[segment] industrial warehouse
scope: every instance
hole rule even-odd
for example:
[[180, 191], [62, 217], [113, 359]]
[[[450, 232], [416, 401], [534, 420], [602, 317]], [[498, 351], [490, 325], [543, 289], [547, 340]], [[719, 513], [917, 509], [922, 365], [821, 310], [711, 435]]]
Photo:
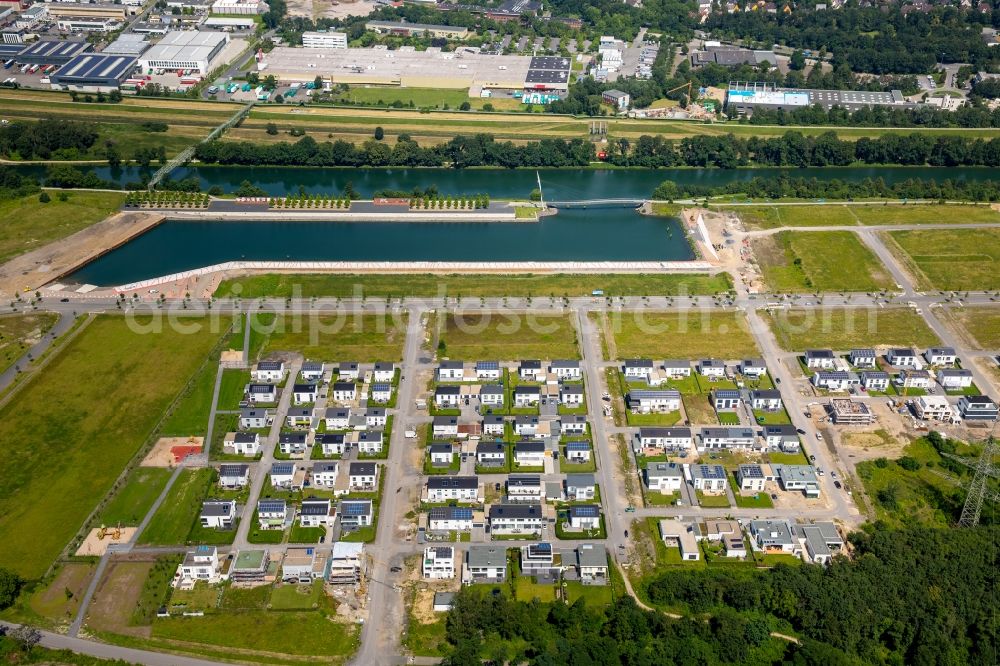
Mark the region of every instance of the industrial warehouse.
[[727, 94], [727, 107], [735, 109], [738, 115], [751, 116], [755, 108], [774, 110], [781, 109], [787, 111], [818, 105], [826, 111], [836, 106], [851, 112], [867, 107], [878, 106], [890, 106], [898, 108], [915, 108], [916, 104], [907, 101], [899, 90], [886, 92], [792, 89], [777, 88], [771, 84], [730, 82]]
[[229, 40], [229, 36], [225, 32], [205, 31], [170, 31], [158, 43], [148, 49], [138, 61], [143, 70], [189, 70], [193, 73], [204, 75], [211, 71]]
[[100, 91], [107, 92], [117, 89], [133, 72], [137, 62], [135, 57], [125, 55], [85, 53], [76, 57], [51, 75], [52, 87], [59, 89], [86, 91]]
[[407, 46], [391, 51], [384, 47], [364, 48], [302, 48], [278, 47], [261, 57], [258, 68], [284, 82], [310, 82], [318, 76], [329, 79], [335, 84], [401, 86], [427, 88], [468, 89], [471, 96], [487, 96], [493, 91], [551, 91], [556, 93], [568, 91], [570, 59], [556, 56], [541, 57], [482, 54], [478, 50], [462, 48], [450, 53], [434, 47], [421, 52]]

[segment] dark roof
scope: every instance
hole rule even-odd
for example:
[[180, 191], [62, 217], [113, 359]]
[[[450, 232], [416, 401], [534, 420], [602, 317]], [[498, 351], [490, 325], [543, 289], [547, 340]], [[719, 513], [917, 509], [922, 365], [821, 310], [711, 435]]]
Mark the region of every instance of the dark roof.
[[438, 385], [435, 390], [435, 395], [459, 395], [461, 390], [461, 386], [445, 385]]
[[641, 427], [639, 432], [640, 438], [649, 437], [669, 437], [673, 438], [680, 437], [691, 437], [691, 432], [690, 428], [648, 427]]
[[283, 363], [279, 361], [260, 361], [257, 365], [257, 370], [266, 370], [264, 371], [278, 370], [282, 369]]
[[310, 498], [302, 501], [299, 513], [302, 515], [326, 515], [329, 513], [330, 503], [329, 499]]
[[338, 444], [344, 441], [345, 437], [343, 433], [324, 433], [316, 435], [316, 442], [322, 444], [326, 443], [329, 444]]
[[439, 369], [462, 369], [464, 366], [464, 362], [457, 360], [447, 360], [439, 362]]
[[540, 370], [542, 366], [540, 360], [522, 360], [520, 363], [520, 369]]
[[299, 393], [312, 392], [316, 392], [316, 384], [312, 383], [297, 383], [293, 385], [293, 392]]
[[246, 476], [249, 471], [249, 464], [221, 464], [219, 471], [220, 476]]
[[477, 489], [479, 484], [477, 476], [442, 476], [430, 476], [427, 481], [427, 487], [430, 489]]
[[640, 368], [649, 368], [653, 367], [653, 362], [649, 359], [627, 359], [624, 363], [624, 367], [627, 368], [635, 367]]
[[126, 78], [136, 67], [137, 59], [131, 56], [88, 53], [83, 53], [72, 58], [56, 72], [52, 74], [51, 79], [54, 83], [67, 83], [65, 84], [120, 81]]
[[489, 519], [502, 518], [537, 518], [541, 519], [543, 517], [541, 505], [532, 503], [527, 504], [496, 504], [491, 506], [489, 512]]
[[228, 501], [209, 500], [202, 503], [201, 516], [222, 516], [229, 515], [232, 503]]
[[347, 391], [356, 392], [356, 384], [352, 382], [335, 382], [333, 386], [333, 391]]
[[566, 447], [567, 451], [577, 451], [590, 450], [590, 443], [586, 441], [571, 441], [566, 443]]
[[299, 443], [304, 444], [306, 440], [306, 433], [298, 432], [294, 433], [281, 433], [279, 436], [279, 443], [287, 443], [294, 444]]
[[515, 487], [540, 486], [542, 482], [540, 475], [510, 475], [507, 480], [507, 484], [508, 488]]
[[449, 454], [453, 453], [453, 448], [452, 444], [448, 443], [435, 443], [430, 445], [430, 451], [431, 455], [438, 453], [445, 453]]
[[433, 419], [433, 425], [457, 425], [458, 418], [454, 416], [435, 416]]
[[759, 398], [766, 399], [781, 398], [781, 393], [777, 390], [755, 390], [751, 392], [753, 398]]
[[818, 349], [816, 350], [806, 350], [805, 355], [806, 358], [833, 358], [833, 352], [828, 349]]
[[430, 520], [471, 520], [473, 517], [473, 509], [466, 507], [448, 506], [450, 507], [434, 507], [430, 509], [428, 516]]
[[285, 500], [277, 499], [262, 499], [258, 501], [258, 512], [264, 513], [283, 512], [286, 510], [286, 504]]
[[383, 370], [395, 370], [395, 364], [391, 362], [379, 362], [374, 364], [374, 370], [378, 371]]
[[362, 499], [360, 500], [342, 500], [340, 507], [340, 511], [341, 515], [354, 516], [367, 515], [372, 513], [373, 508], [372, 501], [368, 499]]
[[289, 475], [294, 474], [295, 469], [295, 465], [292, 463], [281, 462], [272, 464], [270, 473], [273, 475]]
[[478, 361], [476, 364], [476, 370], [499, 370], [499, 361]]
[[234, 437], [234, 441], [238, 443], [252, 443], [258, 440], [258, 433], [244, 432], [237, 432]]
[[515, 444], [515, 454], [522, 452], [542, 452], [546, 449], [544, 443], [533, 441], [520, 441]]
[[600, 516], [600, 508], [595, 505], [572, 505], [569, 512], [571, 517], [596, 517]]
[[477, 453], [494, 453], [499, 452], [506, 453], [506, 447], [504, 443], [500, 442], [485, 442], [481, 441], [477, 445], [476, 449]]
[[716, 398], [736, 399], [740, 398], [740, 391], [731, 389], [717, 389], [712, 392]]
[[375, 475], [377, 467], [376, 463], [368, 462], [359, 462], [355, 461], [350, 463], [349, 472], [349, 476], [368, 476]]

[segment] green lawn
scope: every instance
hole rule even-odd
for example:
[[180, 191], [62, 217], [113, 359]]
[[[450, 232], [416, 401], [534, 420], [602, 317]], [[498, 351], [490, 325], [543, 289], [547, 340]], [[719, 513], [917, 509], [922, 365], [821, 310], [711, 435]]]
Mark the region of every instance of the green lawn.
[[326, 532], [325, 528], [319, 527], [303, 527], [297, 522], [291, 527], [289, 538], [289, 543], [295, 543], [314, 544], [319, 543], [319, 539], [325, 536]]
[[201, 503], [212, 486], [215, 473], [213, 469], [185, 469], [171, 488], [164, 502], [139, 538], [139, 543], [149, 545], [171, 545], [184, 544], [188, 539], [201, 508]]
[[757, 493], [743, 495], [737, 484], [734, 472], [729, 472], [729, 483], [734, 495], [736, 506], [740, 508], [773, 508], [773, 503], [768, 493], [763, 491]]
[[275, 318], [272, 332], [268, 335], [263, 347], [264, 354], [270, 351], [289, 351], [300, 352], [307, 358], [318, 360], [329, 359], [334, 355], [340, 359], [364, 362], [401, 360], [406, 328], [406, 315], [385, 316], [368, 314], [348, 315], [319, 315], [313, 314], [280, 316]]
[[894, 231], [886, 233], [889, 247], [905, 264], [921, 289], [956, 290], [990, 290], [1000, 288], [1000, 229], [994, 228], [978, 229], [941, 229]]
[[101, 513], [100, 522], [106, 525], [114, 525], [120, 522], [124, 525], [138, 525], [164, 488], [171, 474], [171, 470], [164, 468], [137, 467], [128, 478], [126, 485], [110, 500]]
[[50, 202], [46, 204], [40, 203], [37, 194], [13, 200], [0, 201], [0, 263], [4, 261], [75, 233], [107, 217], [120, 208], [124, 200], [124, 194], [115, 192], [95, 192], [71, 191], [66, 202], [60, 201], [56, 193], [50, 193]]
[[175, 410], [167, 419], [162, 428], [162, 434], [168, 436], [197, 436], [204, 437], [207, 433], [207, 428], [217, 371], [217, 364], [213, 362], [206, 362], [198, 372], [194, 382], [182, 397]]
[[922, 224], [927, 223], [939, 224], [946, 223], [959, 223], [1000, 222], [1000, 213], [987, 206], [979, 205], [874, 205], [870, 206], [854, 206], [850, 208], [861, 222], [866, 225]]
[[444, 343], [444, 350], [439, 346], [439, 355], [457, 359], [489, 359], [508, 360], [533, 358], [547, 360], [580, 358], [576, 330], [571, 317], [564, 315], [536, 315], [487, 313], [458, 315], [448, 314], [437, 318], [436, 330], [438, 340]]
[[837, 225], [854, 226], [858, 225], [857, 218], [851, 213], [852, 207], [832, 204], [830, 205], [786, 206], [738, 206], [722, 208], [738, 215], [747, 229], [769, 229], [790, 226], [828, 226]]
[[745, 317], [738, 312], [715, 312], [706, 310], [698, 312], [625, 313], [617, 312], [608, 314], [608, 326], [614, 338], [618, 358], [680, 358], [697, 359], [705, 357], [729, 359], [760, 355], [748, 328]]
[[802, 351], [812, 348], [830, 348], [836, 350], [846, 350], [854, 347], [880, 345], [927, 347], [939, 344], [939, 340], [920, 315], [907, 308], [825, 308], [821, 310], [791, 309], [772, 313], [766, 318], [782, 348], [791, 351]]
[[665, 494], [655, 490], [650, 490], [645, 488], [645, 484], [643, 482], [643, 498], [647, 506], [673, 506], [680, 497], [680, 491]]
[[269, 604], [274, 610], [308, 610], [319, 604], [323, 593], [323, 581], [314, 581], [312, 585], [300, 585], [284, 584], [274, 587], [271, 593]]
[[229, 610], [261, 610], [267, 607], [273, 587], [268, 584], [251, 588], [244, 588], [229, 586], [225, 588], [219, 608]]
[[681, 416], [680, 411], [676, 411], [659, 413], [651, 413], [645, 414], [637, 413], [627, 410], [626, 415], [627, 422], [629, 426], [670, 426], [674, 425], [680, 420]]
[[218, 410], [235, 410], [239, 408], [239, 404], [242, 400], [244, 393], [245, 386], [250, 381], [250, 375], [249, 371], [236, 369], [226, 369], [223, 371], [218, 402]]
[[54, 326], [58, 319], [58, 314], [46, 312], [38, 312], [29, 314], [14, 314], [0, 316], [0, 374], [10, 367], [36, 343], [40, 341], [43, 335]]
[[772, 292], [854, 291], [867, 292], [893, 287], [895, 282], [876, 256], [859, 239], [855, 233], [848, 231], [827, 231], [815, 232], [783, 231], [776, 234], [755, 239], [752, 245], [766, 283]]
[[726, 494], [722, 494], [714, 495], [706, 494], [701, 491], [696, 491], [698, 502], [700, 506], [708, 508], [726, 508], [730, 507], [730, 503]]
[[375, 298], [448, 296], [453, 297], [565, 297], [587, 296], [597, 289], [602, 289], [607, 297], [643, 295], [711, 295], [729, 290], [732, 284], [726, 274], [715, 275], [603, 274], [505, 275], [502, 281], [490, 275], [378, 274], [264, 274], [221, 281], [215, 296], [228, 297], [238, 294], [244, 298], [270, 297], [355, 297], [357, 287], [362, 295]]
[[805, 454], [801, 449], [796, 453], [775, 452], [773, 451], [766, 454], [769, 463], [773, 464], [796, 465], [806, 465], [810, 463]]
[[529, 602], [536, 598], [543, 602], [548, 602], [555, 601], [557, 585], [553, 584], [544, 584], [536, 583], [534, 577], [530, 576], [519, 575], [514, 580], [515, 598], [520, 601]]
[[952, 319], [969, 334], [975, 343], [977, 349], [1000, 349], [1000, 308], [992, 307], [954, 307], [946, 310], [947, 315]]
[[0, 534], [8, 535], [0, 554], [0, 565], [30, 578], [39, 576], [78, 530], [99, 499], [105, 496], [122, 470], [149, 437], [162, 412], [194, 372], [219, 337], [204, 327], [198, 332], [183, 334], [166, 325], [161, 333], [132, 333], [123, 317], [109, 315], [99, 317], [61, 350], [41, 374], [31, 380], [0, 410], [0, 441], [5, 443], [6, 469], [0, 480]]
[[470, 97], [467, 90], [457, 90], [433, 88], [385, 87], [366, 87], [352, 86], [348, 91], [337, 96], [338, 99], [350, 101], [357, 104], [379, 105], [390, 104], [398, 101], [408, 105], [411, 101], [416, 108], [445, 108], [458, 109], [463, 102], [468, 102], [474, 109], [481, 109], [485, 103], [491, 103], [497, 108], [508, 108], [515, 110], [523, 106], [520, 101], [515, 101], [516, 105], [504, 103], [510, 100], [493, 100], [489, 98]]

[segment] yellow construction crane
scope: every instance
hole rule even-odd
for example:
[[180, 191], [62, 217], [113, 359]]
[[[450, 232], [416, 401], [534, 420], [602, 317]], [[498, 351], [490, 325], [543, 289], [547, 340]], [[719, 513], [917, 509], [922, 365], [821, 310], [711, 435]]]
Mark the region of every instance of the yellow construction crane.
[[686, 83], [669, 90], [665, 92], [665, 95], [668, 95], [673, 92], [686, 88], [686, 101], [685, 108], [689, 107], [691, 103], [692, 99], [692, 83], [690, 80]]

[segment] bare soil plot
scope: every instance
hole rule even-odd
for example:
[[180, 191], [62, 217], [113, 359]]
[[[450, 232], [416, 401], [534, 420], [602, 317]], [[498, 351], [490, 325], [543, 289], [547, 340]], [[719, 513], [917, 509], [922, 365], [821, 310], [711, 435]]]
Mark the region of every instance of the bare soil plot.
[[164, 437], [159, 439], [151, 450], [139, 465], [143, 467], [172, 467], [177, 464], [187, 455], [194, 452], [203, 451], [204, 437]]
[[103, 528], [94, 528], [87, 535], [75, 553], [79, 557], [93, 556], [98, 557], [103, 555], [111, 544], [118, 545], [129, 542], [134, 535], [137, 528], [133, 527], [123, 527], [107, 526]]
[[113, 561], [109, 565], [102, 580], [99, 585], [87, 613], [86, 626], [95, 630], [134, 636], [149, 637], [150, 628], [131, 626], [130, 621], [143, 589], [144, 583], [155, 562], [151, 561]]
[[76, 614], [80, 603], [94, 573], [96, 565], [92, 563], [67, 563], [61, 567], [56, 575], [47, 586], [38, 590], [31, 595], [29, 602], [30, 608], [41, 616], [57, 621], [69, 622]]

